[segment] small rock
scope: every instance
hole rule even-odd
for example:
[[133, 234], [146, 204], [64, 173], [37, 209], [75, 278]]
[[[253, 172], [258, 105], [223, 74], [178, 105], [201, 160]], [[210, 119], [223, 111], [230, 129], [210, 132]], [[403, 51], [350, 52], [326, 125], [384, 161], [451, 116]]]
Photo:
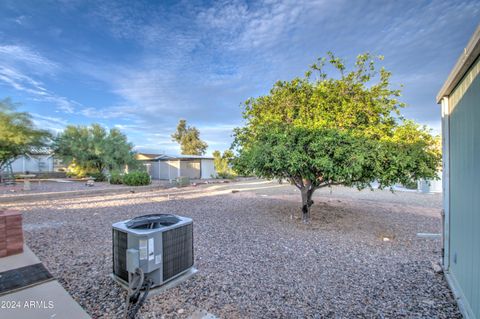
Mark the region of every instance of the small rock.
[[435, 273], [441, 273], [443, 272], [443, 268], [441, 266], [438, 262], [433, 262], [432, 260], [431, 265], [432, 263], [432, 267]]

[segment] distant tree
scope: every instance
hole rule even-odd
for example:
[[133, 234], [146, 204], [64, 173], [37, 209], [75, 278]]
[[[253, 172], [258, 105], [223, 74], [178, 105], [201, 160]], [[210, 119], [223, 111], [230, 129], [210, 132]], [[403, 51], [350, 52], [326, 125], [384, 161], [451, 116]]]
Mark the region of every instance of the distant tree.
[[199, 130], [195, 127], [191, 126], [187, 126], [186, 120], [181, 119], [177, 126], [176, 132], [171, 135], [172, 140], [180, 144], [181, 150], [181, 154], [190, 155], [204, 155], [208, 146], [205, 142], [200, 139], [200, 134]]
[[48, 131], [35, 128], [30, 114], [26, 112], [16, 112], [17, 106], [9, 99], [0, 100], [0, 172], [17, 157], [28, 153], [34, 148], [47, 146], [50, 140], [51, 135]]
[[90, 126], [67, 126], [64, 131], [56, 137], [54, 145], [56, 154], [67, 164], [73, 164], [76, 168], [79, 175], [83, 175], [87, 173], [102, 173], [105, 169], [112, 170], [122, 169], [126, 165], [130, 165], [136, 161], [134, 158], [133, 145], [127, 141], [127, 137], [116, 128], [111, 129], [107, 132], [105, 128], [98, 124], [93, 124]]
[[222, 178], [231, 178], [235, 176], [236, 174], [234, 170], [232, 168], [232, 161], [234, 158], [234, 154], [232, 150], [225, 150], [222, 154], [219, 150], [215, 150], [213, 153], [215, 170], [216, 170], [218, 176]]
[[[374, 59], [370, 54], [359, 55], [352, 71], [347, 72], [343, 61], [330, 53], [327, 59], [319, 59], [302, 78], [296, 78], [291, 81], [280, 81], [275, 84], [268, 95], [246, 100], [244, 114], [246, 126], [235, 130], [233, 147], [239, 155], [234, 161], [234, 167], [240, 173], [256, 175], [260, 177], [287, 179], [301, 191], [303, 220], [307, 222], [310, 217], [310, 208], [313, 203], [312, 196], [316, 189], [337, 185], [354, 186], [360, 189], [371, 187], [371, 182], [378, 181], [381, 188], [392, 186], [397, 183], [406, 183], [423, 178], [435, 178], [440, 156], [434, 140], [427, 128], [403, 119], [399, 111], [405, 105], [398, 101], [400, 90], [392, 89], [390, 82], [391, 73], [383, 68], [376, 70]], [[324, 70], [326, 61], [339, 72], [338, 76], [328, 77]]]

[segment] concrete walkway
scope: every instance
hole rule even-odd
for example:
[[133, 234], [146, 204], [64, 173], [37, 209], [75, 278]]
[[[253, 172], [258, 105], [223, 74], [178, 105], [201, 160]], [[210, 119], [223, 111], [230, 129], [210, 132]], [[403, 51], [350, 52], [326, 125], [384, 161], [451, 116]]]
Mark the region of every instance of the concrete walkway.
[[[0, 295], [0, 318], [6, 319], [54, 318], [85, 319], [91, 318], [66, 291], [56, 280], [49, 281], [4, 295]], [[29, 248], [25, 244], [23, 253], [6, 257], [0, 259], [0, 272], [6, 271], [39, 263], [41, 262]]]

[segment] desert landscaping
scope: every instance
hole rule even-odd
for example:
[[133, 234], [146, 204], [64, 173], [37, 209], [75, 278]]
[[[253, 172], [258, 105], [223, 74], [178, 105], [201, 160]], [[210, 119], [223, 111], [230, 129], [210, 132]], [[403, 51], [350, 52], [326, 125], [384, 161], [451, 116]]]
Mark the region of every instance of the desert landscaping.
[[345, 318], [480, 319], [480, 33], [478, 0], [434, 1], [242, 1], [128, 1], [2, 0], [0, 8], [0, 319], [60, 318], [77, 319], [264, 319]]
[[[441, 253], [441, 237], [421, 238], [416, 233], [441, 233], [441, 195], [412, 192], [391, 192], [387, 190], [363, 191], [342, 187], [318, 190], [312, 210], [312, 221], [308, 224], [302, 224], [298, 190], [293, 186], [272, 181], [250, 179], [233, 183], [129, 193], [41, 199], [22, 202], [5, 202], [4, 206], [20, 209], [23, 213], [26, 243], [79, 304], [93, 317], [118, 318], [123, 312], [125, 291], [112, 280], [111, 226], [113, 222], [148, 213], [171, 213], [194, 218], [195, 265], [199, 271], [193, 278], [162, 294], [149, 297], [138, 318], [188, 318], [193, 315], [207, 313], [219, 318], [277, 318], [324, 317], [341, 318], [364, 317], [393, 318], [461, 318], [460, 314], [443, 275], [435, 273], [431, 264], [439, 261]], [[290, 211], [298, 211], [294, 223], [290, 219]]]

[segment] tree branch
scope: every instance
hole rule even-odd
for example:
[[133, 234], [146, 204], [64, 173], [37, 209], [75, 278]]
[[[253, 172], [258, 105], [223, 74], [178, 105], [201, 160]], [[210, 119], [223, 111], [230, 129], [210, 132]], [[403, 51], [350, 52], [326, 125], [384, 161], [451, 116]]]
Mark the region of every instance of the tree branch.
[[290, 178], [293, 183], [297, 188], [301, 189], [305, 186], [304, 185], [302, 181], [301, 178], [292, 177]]

